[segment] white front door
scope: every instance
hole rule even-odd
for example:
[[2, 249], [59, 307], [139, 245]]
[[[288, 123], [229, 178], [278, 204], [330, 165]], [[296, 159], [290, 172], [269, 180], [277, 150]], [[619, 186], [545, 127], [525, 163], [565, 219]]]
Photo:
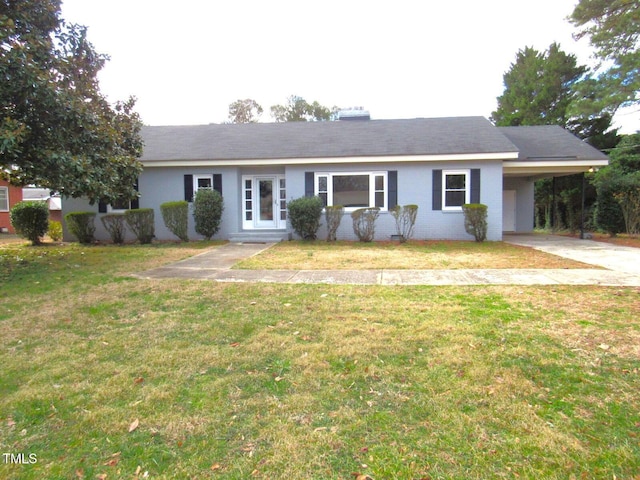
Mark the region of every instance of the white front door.
[[504, 190], [503, 193], [503, 226], [502, 230], [505, 232], [516, 232], [516, 190]]
[[286, 196], [285, 181], [284, 177], [277, 175], [262, 175], [258, 176], [243, 176], [243, 229], [277, 229], [286, 228]]

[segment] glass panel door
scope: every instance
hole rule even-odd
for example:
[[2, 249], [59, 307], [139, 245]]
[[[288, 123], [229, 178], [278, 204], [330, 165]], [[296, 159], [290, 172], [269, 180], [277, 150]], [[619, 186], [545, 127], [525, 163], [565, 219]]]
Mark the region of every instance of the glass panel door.
[[274, 197], [274, 189], [277, 193], [277, 189], [274, 177], [259, 177], [255, 179], [256, 197], [259, 201], [254, 203], [254, 208], [258, 210], [255, 215], [256, 221], [255, 226], [259, 228], [276, 228], [277, 224], [277, 215], [278, 199]]

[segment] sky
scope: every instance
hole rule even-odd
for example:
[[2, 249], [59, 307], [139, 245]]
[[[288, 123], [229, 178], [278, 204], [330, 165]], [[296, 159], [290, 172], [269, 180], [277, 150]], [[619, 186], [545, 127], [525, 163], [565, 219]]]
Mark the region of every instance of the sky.
[[[576, 54], [580, 64], [593, 65], [592, 51], [587, 40], [574, 41], [575, 28], [566, 19], [578, 0], [267, 0], [63, 0], [62, 19], [88, 27], [88, 37], [98, 52], [111, 56], [99, 77], [102, 92], [112, 101], [137, 97], [136, 109], [146, 125], [180, 125], [227, 122], [230, 102], [251, 97], [265, 109], [260, 121], [273, 121], [269, 114], [270, 105], [285, 104], [291, 94], [330, 107], [364, 107], [374, 119], [491, 115], [503, 90], [503, 74], [508, 71], [518, 51], [529, 45], [542, 52], [557, 41], [565, 52]], [[640, 130], [640, 113], [637, 108], [616, 115], [616, 124], [624, 134]]]

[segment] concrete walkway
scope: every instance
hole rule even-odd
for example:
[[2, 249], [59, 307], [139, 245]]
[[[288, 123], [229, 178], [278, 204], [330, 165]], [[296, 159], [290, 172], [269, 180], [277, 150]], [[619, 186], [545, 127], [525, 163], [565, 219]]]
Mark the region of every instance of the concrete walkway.
[[505, 237], [505, 242], [537, 249], [567, 258], [603, 267], [608, 270], [588, 269], [520, 269], [396, 270], [243, 270], [230, 268], [237, 262], [257, 254], [274, 244], [241, 244], [231, 243], [176, 263], [137, 274], [139, 278], [152, 279], [173, 278], [204, 279], [222, 282], [261, 282], [303, 284], [408, 285], [591, 285], [614, 286], [640, 286], [640, 249], [617, 246], [605, 243], [557, 236], [515, 235]]

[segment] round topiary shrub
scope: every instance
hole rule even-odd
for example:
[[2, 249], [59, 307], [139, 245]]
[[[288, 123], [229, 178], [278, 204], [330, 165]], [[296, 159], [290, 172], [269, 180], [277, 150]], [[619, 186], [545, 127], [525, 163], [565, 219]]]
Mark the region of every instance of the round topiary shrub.
[[296, 233], [304, 240], [315, 240], [320, 225], [320, 221], [324, 204], [323, 200], [317, 196], [312, 197], [303, 197], [289, 201], [287, 206], [288, 210], [288, 217], [292, 227]]
[[10, 211], [10, 220], [13, 227], [18, 235], [31, 241], [33, 245], [38, 245], [41, 243], [40, 239], [46, 234], [49, 226], [49, 212], [47, 204], [41, 201], [20, 201]]
[[199, 189], [194, 196], [193, 207], [193, 213], [195, 224], [195, 232], [203, 236], [208, 240], [219, 230], [224, 207], [223, 202], [223, 197], [218, 191], [210, 189]]

